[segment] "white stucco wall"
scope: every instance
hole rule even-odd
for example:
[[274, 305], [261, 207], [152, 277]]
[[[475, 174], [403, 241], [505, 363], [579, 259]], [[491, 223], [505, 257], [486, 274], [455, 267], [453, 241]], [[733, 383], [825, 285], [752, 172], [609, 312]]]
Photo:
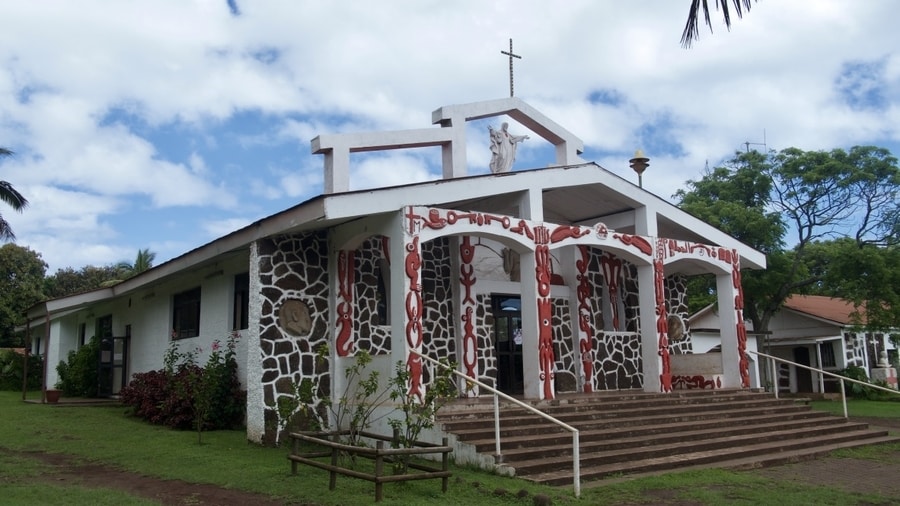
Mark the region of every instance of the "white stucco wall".
[[[195, 272], [109, 300], [90, 305], [73, 313], [51, 318], [48, 348], [44, 324], [32, 329], [32, 335], [41, 337], [42, 351], [47, 352], [47, 385], [52, 388], [58, 379], [56, 365], [67, 357], [68, 352], [80, 347], [79, 330], [81, 323], [86, 325], [85, 340], [89, 341], [96, 333], [97, 319], [112, 315], [113, 336], [125, 336], [126, 326], [131, 325], [131, 337], [128, 350], [127, 373], [129, 379], [133, 374], [161, 368], [164, 355], [171, 341], [173, 295], [200, 285], [201, 291], [200, 336], [177, 341], [181, 351], [200, 349], [196, 360], [202, 365], [207, 361], [214, 341], [219, 340], [223, 346], [231, 332], [235, 275], [248, 271], [248, 256], [238, 255], [225, 262], [205, 269], [198, 268]], [[242, 329], [236, 350], [241, 381], [246, 386], [247, 331]]]

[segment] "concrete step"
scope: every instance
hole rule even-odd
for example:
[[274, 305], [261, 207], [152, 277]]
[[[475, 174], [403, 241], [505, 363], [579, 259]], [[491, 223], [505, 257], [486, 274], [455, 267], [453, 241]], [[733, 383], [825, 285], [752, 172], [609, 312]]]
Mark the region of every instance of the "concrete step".
[[[847, 434], [855, 434], [868, 433], [866, 424], [816, 426], [785, 430], [776, 430], [698, 439], [684, 438], [677, 441], [661, 442], [643, 446], [610, 447], [602, 444], [581, 444], [581, 464], [586, 468], [620, 463], [627, 464], [638, 461], [664, 457], [670, 457], [692, 453], [725, 450], [739, 451], [748, 447], [775, 442], [784, 442], [790, 445], [802, 440], [842, 438]], [[540, 454], [526, 451], [512, 452], [504, 452], [504, 463], [515, 468], [518, 476], [526, 476], [562, 466], [571, 462], [572, 449], [570, 444], [567, 450], [551, 454], [546, 447]]]
[[[848, 447], [896, 440], [883, 431], [870, 430], [865, 424], [849, 423], [842, 418], [812, 410], [805, 399], [776, 399], [770, 394], [731, 390], [727, 391], [695, 391], [654, 394], [630, 391], [614, 393], [567, 395], [555, 400], [530, 402], [543, 411], [579, 429], [582, 480], [587, 482], [621, 476], [663, 472], [703, 466], [725, 467], [766, 465], [828, 452], [828, 448]], [[513, 404], [501, 406], [501, 448], [503, 465], [514, 469], [517, 475], [537, 482], [555, 485], [570, 485], [572, 481], [572, 435], [554, 424]], [[442, 409], [437, 425], [480, 453], [494, 455], [493, 399], [460, 400], [447, 410]]]
[[[789, 405], [761, 405], [721, 406], [721, 410], [691, 409], [673, 411], [657, 410], [647, 413], [636, 412], [620, 413], [615, 416], [607, 414], [596, 417], [553, 415], [558, 419], [581, 430], [613, 430], [623, 427], [635, 428], [645, 426], [699, 423], [712, 420], [717, 421], [729, 420], [733, 423], [743, 423], [752, 422], [753, 416], [764, 417], [774, 415], [779, 415], [788, 418], [792, 415], [802, 416], [811, 412], [808, 407], [791, 404]], [[519, 435], [531, 435], [557, 431], [559, 426], [536, 415], [511, 418], [501, 414], [500, 422], [501, 438]], [[445, 431], [454, 433], [462, 440], [487, 438], [494, 436], [493, 414], [470, 420], [438, 421]]]
[[[843, 419], [818, 412], [802, 412], [795, 416], [771, 415], [766, 417], [752, 416], [736, 419], [707, 420], [699, 422], [687, 422], [642, 426], [629, 426], [611, 429], [584, 429], [579, 426], [579, 438], [582, 446], [598, 442], [623, 448], [630, 446], [643, 446], [681, 440], [686, 438], [699, 439], [703, 437], [710, 437], [743, 434], [748, 432], [747, 426], [751, 425], [754, 431], [801, 428], [815, 426], [827, 426], [845, 423]], [[525, 434], [509, 436], [501, 439], [501, 450], [505, 453], [523, 449], [539, 448], [549, 450], [557, 446], [565, 448], [571, 453], [572, 436], [568, 431], [559, 430], [538, 434]], [[487, 438], [465, 441], [475, 447], [477, 451], [487, 453], [493, 452], [495, 445], [492, 431]]]
[[[813, 459], [826, 455], [836, 450], [861, 446], [885, 444], [898, 442], [898, 438], [890, 436], [872, 438], [862, 441], [836, 442], [824, 442], [820, 445], [814, 447], [780, 451], [781, 452], [754, 456], [725, 459], [716, 462], [695, 464], [684, 463], [675, 470], [665, 469], [655, 471], [637, 472], [626, 474], [614, 474], [598, 480], [585, 481], [582, 485], [582, 489], [600, 487], [649, 476], [654, 476], [674, 472], [683, 472], [708, 469], [723, 469], [746, 470], [795, 463]], [[572, 476], [569, 472], [566, 485], [570, 485], [572, 481]]]
[[[884, 433], [873, 433], [869, 431], [853, 431], [837, 434], [827, 438], [805, 438], [787, 441], [775, 441], [744, 446], [711, 450], [691, 451], [677, 454], [609, 464], [586, 465], [582, 458], [581, 477], [583, 482], [590, 482], [606, 478], [663, 471], [684, 470], [701, 466], [723, 468], [750, 468], [778, 464], [801, 458], [824, 454], [835, 449], [899, 441], [900, 439], [888, 436]], [[550, 485], [570, 485], [573, 479], [572, 463], [570, 458], [564, 465], [552, 470], [520, 477], [539, 483]]]

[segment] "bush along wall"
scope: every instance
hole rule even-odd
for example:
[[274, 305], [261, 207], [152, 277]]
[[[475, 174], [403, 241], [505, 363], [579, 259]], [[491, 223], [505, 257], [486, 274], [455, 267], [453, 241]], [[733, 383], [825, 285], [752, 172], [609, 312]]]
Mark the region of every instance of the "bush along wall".
[[95, 335], [88, 343], [82, 346], [76, 351], [69, 351], [66, 361], [60, 361], [57, 366], [58, 380], [56, 387], [61, 390], [66, 397], [97, 397], [99, 389], [99, 340]]
[[130, 407], [133, 415], [152, 423], [178, 429], [194, 429], [198, 431], [198, 441], [203, 430], [230, 429], [242, 426], [245, 416], [245, 392], [241, 390], [235, 354], [236, 342], [240, 335], [236, 332], [229, 335], [224, 345], [219, 340], [213, 341], [211, 354], [203, 367], [197, 363], [197, 355], [203, 351], [198, 348], [182, 353], [176, 340], [172, 342], [164, 357], [164, 369], [134, 374], [129, 384], [119, 392], [122, 402]]
[[[25, 373], [24, 355], [10, 349], [0, 350], [0, 390], [9, 391], [21, 391], [23, 386], [23, 376]], [[43, 373], [43, 359], [41, 355], [29, 355], [27, 359], [28, 360], [27, 371], [28, 376], [27, 389], [34, 390], [41, 388]]]

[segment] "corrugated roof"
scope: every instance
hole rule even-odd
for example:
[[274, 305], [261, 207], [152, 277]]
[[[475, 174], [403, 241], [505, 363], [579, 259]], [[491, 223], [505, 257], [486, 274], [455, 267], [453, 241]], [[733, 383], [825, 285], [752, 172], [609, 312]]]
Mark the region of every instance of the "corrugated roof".
[[[852, 302], [844, 299], [821, 296], [807, 295], [791, 295], [785, 302], [784, 307], [798, 312], [833, 321], [845, 325], [849, 325], [859, 323], [864, 323], [865, 317], [865, 311], [863, 307], [855, 308]], [[855, 321], [853, 317], [854, 313], [858, 313], [858, 317], [863, 321]]]

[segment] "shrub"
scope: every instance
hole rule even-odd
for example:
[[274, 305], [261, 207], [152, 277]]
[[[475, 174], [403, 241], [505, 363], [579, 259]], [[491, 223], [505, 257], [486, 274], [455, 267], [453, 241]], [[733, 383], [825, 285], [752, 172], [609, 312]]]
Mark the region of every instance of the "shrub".
[[[7, 349], [5, 350], [0, 350], [0, 390], [21, 391], [23, 385], [24, 363], [24, 356], [12, 350]], [[43, 375], [43, 360], [41, 355], [29, 355], [27, 371], [28, 376], [27, 389], [32, 390], [37, 389], [41, 387]]]
[[76, 351], [69, 351], [66, 361], [60, 361], [56, 368], [59, 378], [56, 387], [63, 391], [64, 395], [71, 397], [97, 397], [99, 390], [99, 339], [95, 336], [90, 339], [89, 343], [82, 346]]
[[196, 364], [196, 354], [202, 350], [197, 349], [187, 352], [180, 352], [178, 342], [173, 341], [164, 356], [164, 369], [135, 374], [129, 384], [120, 393], [121, 402], [131, 407], [133, 414], [151, 423], [178, 429], [197, 429], [198, 434], [204, 430], [233, 428], [243, 424], [245, 409], [245, 394], [240, 388], [235, 355], [235, 347], [238, 334], [231, 334], [223, 348], [217, 340], [213, 344], [213, 350], [204, 368]]
[[[846, 382], [846, 392], [849, 397], [876, 401], [891, 400], [897, 400], [897, 395], [891, 394], [853, 382]], [[837, 371], [838, 374], [848, 378], [878, 386], [887, 388], [889, 386], [883, 381], [872, 382], [869, 378], [864, 368], [852, 365], [842, 370]]]

